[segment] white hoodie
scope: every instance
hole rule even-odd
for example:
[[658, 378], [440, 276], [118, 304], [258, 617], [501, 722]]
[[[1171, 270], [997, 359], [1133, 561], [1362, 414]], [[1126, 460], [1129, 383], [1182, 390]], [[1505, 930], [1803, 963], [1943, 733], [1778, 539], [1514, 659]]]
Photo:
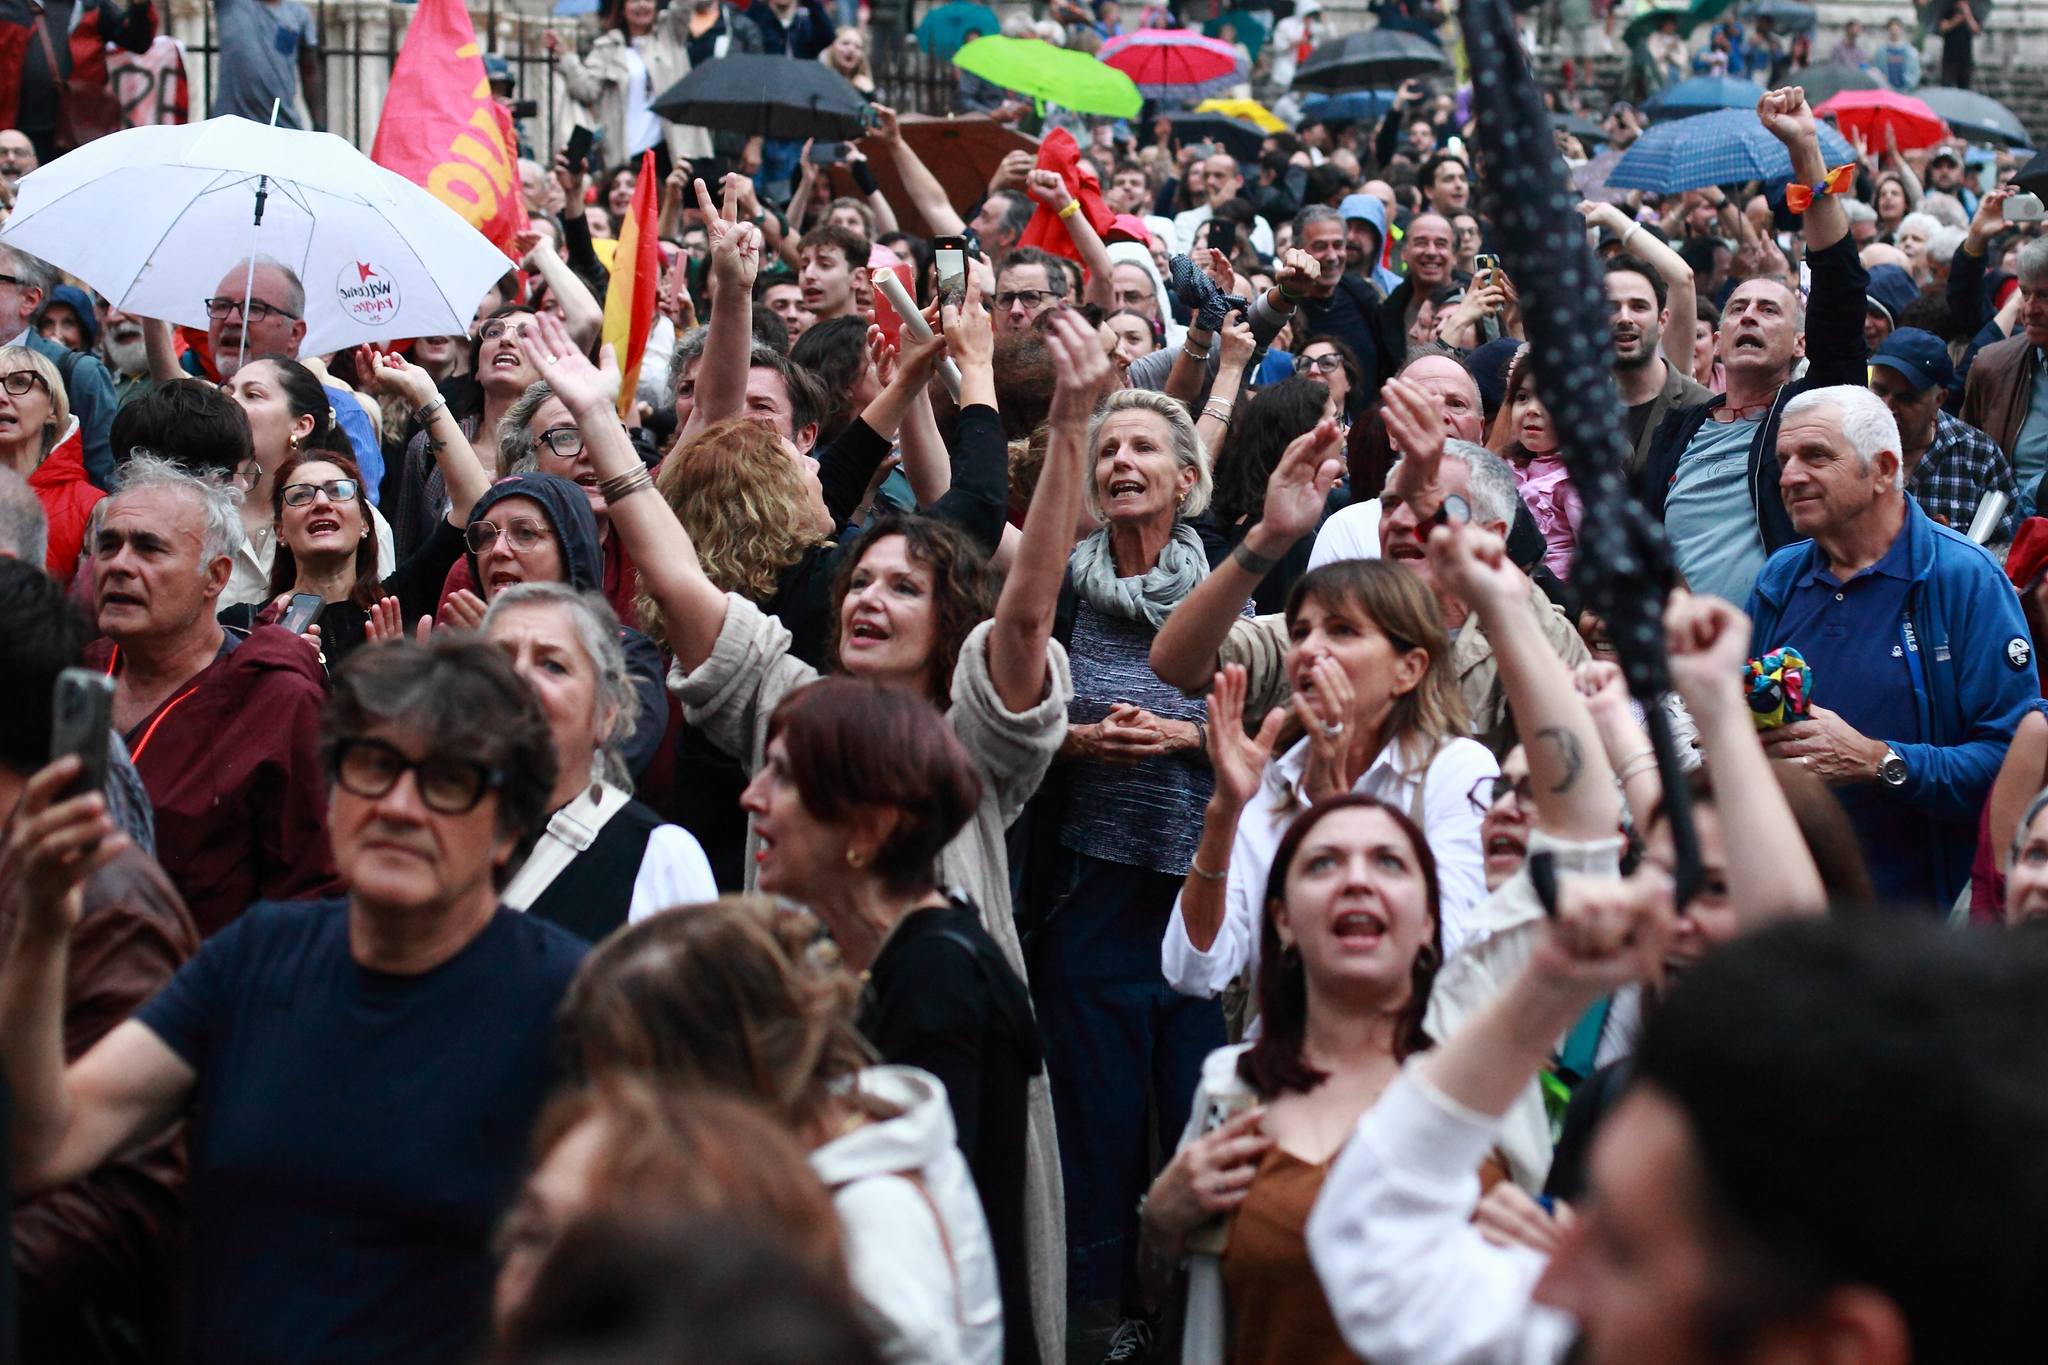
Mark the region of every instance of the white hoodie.
[[860, 1092], [899, 1107], [898, 1117], [868, 1124], [811, 1152], [810, 1163], [831, 1192], [842, 1226], [850, 1277], [867, 1324], [876, 1332], [886, 1360], [937, 1365], [994, 1365], [1003, 1358], [1001, 1298], [991, 1239], [969, 1168], [959, 1150], [947, 1096], [941, 1081], [921, 1070], [897, 1065], [864, 1069], [855, 1080]]

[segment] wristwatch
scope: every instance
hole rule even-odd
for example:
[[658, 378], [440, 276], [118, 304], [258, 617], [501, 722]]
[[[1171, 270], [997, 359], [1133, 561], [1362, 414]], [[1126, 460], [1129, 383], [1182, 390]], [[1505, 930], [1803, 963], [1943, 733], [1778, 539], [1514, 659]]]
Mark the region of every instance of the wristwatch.
[[1905, 760], [1894, 750], [1888, 747], [1877, 767], [1878, 777], [1889, 787], [1895, 789], [1903, 788], [1907, 780], [1908, 772]]

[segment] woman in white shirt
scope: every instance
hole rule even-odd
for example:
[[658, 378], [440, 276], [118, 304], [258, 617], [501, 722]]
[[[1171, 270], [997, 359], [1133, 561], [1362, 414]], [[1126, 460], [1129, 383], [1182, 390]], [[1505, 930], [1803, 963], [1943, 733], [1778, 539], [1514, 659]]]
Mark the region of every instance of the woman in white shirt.
[[[1244, 674], [1234, 666], [1219, 674], [1211, 698], [1209, 746], [1216, 779], [1197, 853], [1166, 931], [1161, 960], [1166, 979], [1184, 994], [1215, 995], [1257, 958], [1258, 905], [1281, 836], [1292, 818], [1316, 799], [1348, 791], [1376, 796], [1405, 813], [1425, 832], [1440, 875], [1444, 952], [1453, 954], [1462, 941], [1464, 915], [1486, 895], [1479, 812], [1469, 799], [1476, 786], [1499, 773], [1491, 752], [1467, 737], [1466, 708], [1448, 664], [1449, 642], [1434, 599], [1419, 576], [1388, 561], [1344, 561], [1313, 570], [1297, 583], [1287, 603], [1287, 675], [1294, 690], [1289, 709], [1272, 711], [1256, 737], [1243, 733]], [[1274, 758], [1283, 725], [1292, 720], [1307, 734]]]

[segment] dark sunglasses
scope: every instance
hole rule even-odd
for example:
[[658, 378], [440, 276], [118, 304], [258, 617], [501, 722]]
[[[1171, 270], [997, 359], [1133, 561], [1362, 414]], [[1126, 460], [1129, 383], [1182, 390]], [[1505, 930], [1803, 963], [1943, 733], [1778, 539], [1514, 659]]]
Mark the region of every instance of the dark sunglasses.
[[437, 755], [414, 761], [389, 743], [373, 739], [342, 739], [334, 749], [333, 768], [335, 780], [347, 792], [368, 799], [379, 799], [391, 792], [406, 772], [414, 773], [416, 790], [423, 804], [439, 814], [462, 815], [472, 811], [488, 792], [502, 784], [503, 773], [467, 759]]

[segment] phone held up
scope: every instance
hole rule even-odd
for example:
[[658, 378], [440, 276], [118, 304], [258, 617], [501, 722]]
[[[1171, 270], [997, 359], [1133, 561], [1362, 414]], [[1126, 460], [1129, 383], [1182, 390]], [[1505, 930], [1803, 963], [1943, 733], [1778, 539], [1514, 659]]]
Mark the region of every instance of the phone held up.
[[324, 598], [318, 593], [298, 593], [293, 595], [279, 621], [283, 628], [294, 635], [303, 634], [325, 606]]
[[53, 691], [51, 706], [51, 760], [75, 754], [84, 766], [81, 775], [66, 787], [64, 800], [93, 791], [105, 791], [110, 757], [111, 716], [114, 687], [112, 679], [94, 670], [72, 667], [60, 672]]
[[941, 236], [934, 239], [933, 248], [938, 293], [942, 304], [959, 304], [964, 297], [967, 274], [967, 243], [962, 236]]

